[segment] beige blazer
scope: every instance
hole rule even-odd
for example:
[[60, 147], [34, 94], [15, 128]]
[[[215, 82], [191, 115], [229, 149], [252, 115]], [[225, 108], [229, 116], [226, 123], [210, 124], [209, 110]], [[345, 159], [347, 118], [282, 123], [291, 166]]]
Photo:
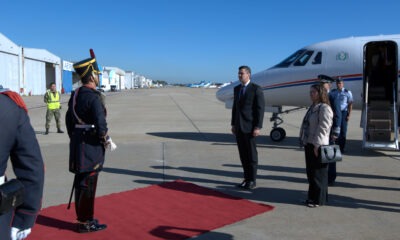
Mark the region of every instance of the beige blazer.
[[330, 106], [326, 104], [321, 103], [311, 107], [310, 114], [308, 118], [309, 124], [308, 132], [307, 136], [306, 143], [310, 143], [317, 147], [321, 145], [328, 145], [329, 143], [330, 132], [332, 124], [333, 118], [333, 114], [332, 110]]

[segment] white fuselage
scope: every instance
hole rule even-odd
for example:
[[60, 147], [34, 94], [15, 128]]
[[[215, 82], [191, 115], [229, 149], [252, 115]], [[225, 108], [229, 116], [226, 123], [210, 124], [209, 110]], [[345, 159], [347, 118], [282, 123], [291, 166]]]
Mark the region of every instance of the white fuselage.
[[[362, 37], [353, 37], [323, 42], [307, 46], [300, 50], [299, 56], [293, 58], [295, 61], [287, 61], [288, 64], [283, 64], [285, 61], [273, 67], [255, 74], [251, 75], [251, 81], [261, 86], [264, 92], [266, 106], [309, 106], [311, 102], [309, 95], [309, 87], [313, 84], [319, 82], [318, 75], [322, 74], [334, 77], [340, 76], [344, 81], [344, 87], [352, 92], [354, 100], [354, 108], [361, 108], [362, 104], [363, 80], [363, 57], [364, 45], [368, 42], [390, 40], [395, 42], [400, 46], [400, 35]], [[222, 88], [216, 93], [216, 97], [221, 101], [225, 102], [227, 108], [232, 107], [233, 97], [233, 88], [240, 83], [237, 81], [229, 85]], [[331, 87], [333, 89], [337, 87], [334, 82]]]

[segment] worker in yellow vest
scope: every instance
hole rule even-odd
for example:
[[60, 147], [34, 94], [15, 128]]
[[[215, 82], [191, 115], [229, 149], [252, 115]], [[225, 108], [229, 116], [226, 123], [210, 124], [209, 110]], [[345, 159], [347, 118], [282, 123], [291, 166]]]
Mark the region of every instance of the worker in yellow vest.
[[57, 129], [57, 133], [65, 133], [61, 130], [60, 125], [60, 115], [61, 117], [60, 111], [61, 107], [60, 100], [60, 94], [57, 90], [56, 88], [56, 84], [53, 82], [49, 84], [50, 88], [50, 89], [47, 90], [45, 95], [44, 96], [44, 101], [47, 105], [46, 120], [45, 128], [46, 128], [45, 136], [49, 133], [50, 123], [53, 116], [54, 115], [56, 122]]

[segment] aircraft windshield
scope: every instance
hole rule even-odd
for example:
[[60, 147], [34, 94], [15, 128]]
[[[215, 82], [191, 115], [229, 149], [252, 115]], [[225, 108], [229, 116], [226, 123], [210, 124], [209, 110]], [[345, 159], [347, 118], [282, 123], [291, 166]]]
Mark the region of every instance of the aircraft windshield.
[[293, 65], [296, 66], [304, 66], [308, 61], [314, 52], [315, 51], [307, 51], [299, 57]]
[[297, 59], [304, 54], [307, 50], [303, 49], [296, 51], [295, 53], [291, 55], [280, 63], [274, 66], [273, 68], [284, 68], [289, 66]]

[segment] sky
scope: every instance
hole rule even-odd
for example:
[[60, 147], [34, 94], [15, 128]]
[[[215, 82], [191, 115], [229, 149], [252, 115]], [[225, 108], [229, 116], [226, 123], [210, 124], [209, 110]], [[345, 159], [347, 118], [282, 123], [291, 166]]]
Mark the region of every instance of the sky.
[[315, 0], [288, 0], [284, 1], [252, 0], [116, 0], [109, 1], [73, 0], [64, 1], [44, 0], [1, 0], [0, 17], [0, 32], [16, 44], [23, 47], [45, 49], [64, 60], [74, 62], [89, 58], [89, 49], [93, 47], [97, 60], [101, 66], [117, 67], [127, 71], [133, 71], [150, 79], [166, 81], [170, 83], [196, 83], [204, 80], [219, 83], [228, 82], [237, 80], [237, 68], [241, 65], [249, 65], [255, 73], [271, 67], [302, 47], [323, 41], [354, 36], [363, 36], [400, 33], [399, 22], [400, 1], [390, 0], [337, 0], [333, 1]]

